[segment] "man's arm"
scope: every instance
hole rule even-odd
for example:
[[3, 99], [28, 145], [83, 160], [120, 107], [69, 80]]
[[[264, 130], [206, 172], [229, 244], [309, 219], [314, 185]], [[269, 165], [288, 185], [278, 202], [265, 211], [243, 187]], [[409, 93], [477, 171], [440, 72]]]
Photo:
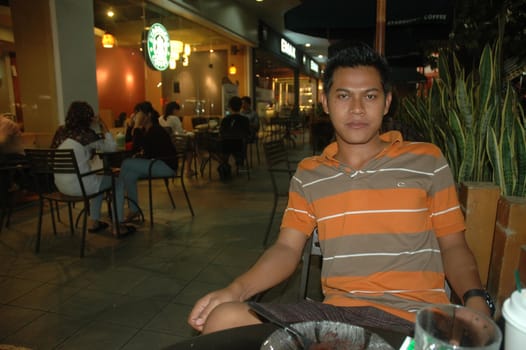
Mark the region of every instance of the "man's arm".
[[[456, 294], [461, 298], [466, 291], [473, 289], [479, 289], [483, 288], [479, 275], [476, 261], [472, 253], [465, 240], [464, 232], [457, 233], [437, 238], [440, 246], [445, 273], [449, 283]], [[490, 310], [483, 297], [475, 296], [466, 301], [466, 306], [479, 311], [489, 316]]]
[[278, 284], [290, 276], [295, 270], [301, 258], [302, 254], [307, 238], [302, 232], [293, 229], [287, 228], [281, 230], [277, 242], [264, 252], [264, 253], [258, 260], [249, 270], [238, 277], [229, 285], [226, 288], [209, 293], [197, 301], [188, 318], [189, 324], [194, 328], [201, 331], [206, 320], [211, 311], [217, 306], [222, 303], [233, 301], [244, 301], [258, 293], [268, 289]]

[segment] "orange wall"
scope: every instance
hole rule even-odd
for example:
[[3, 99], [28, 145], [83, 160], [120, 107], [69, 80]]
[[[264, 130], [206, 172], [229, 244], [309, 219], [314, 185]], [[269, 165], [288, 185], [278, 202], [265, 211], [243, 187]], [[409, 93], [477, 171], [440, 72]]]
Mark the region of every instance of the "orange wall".
[[132, 113], [134, 105], [144, 100], [146, 95], [145, 88], [145, 62], [141, 53], [138, 49], [122, 48], [115, 47], [110, 49], [104, 48], [97, 48], [96, 53], [97, 89], [98, 88], [99, 110], [111, 110], [114, 119], [117, 117], [120, 112]]

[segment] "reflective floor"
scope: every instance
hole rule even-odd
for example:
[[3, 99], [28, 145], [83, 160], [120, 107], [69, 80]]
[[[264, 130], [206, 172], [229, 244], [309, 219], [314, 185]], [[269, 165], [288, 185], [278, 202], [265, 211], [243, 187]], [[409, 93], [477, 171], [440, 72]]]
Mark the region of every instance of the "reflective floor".
[[[49, 212], [44, 217], [44, 234], [39, 255], [34, 253], [35, 237], [38, 215], [38, 205], [29, 205], [13, 213], [10, 228], [0, 231], [0, 343], [38, 349], [160, 349], [197, 334], [186, 324], [186, 318], [194, 302], [208, 291], [224, 286], [253, 263], [262, 252], [262, 243], [269, 218], [273, 198], [270, 178], [264, 167], [263, 155], [259, 165], [255, 156], [249, 181], [245, 174], [236, 175], [228, 184], [220, 182], [214, 163], [211, 178], [187, 179], [188, 190], [196, 215], [192, 218], [178, 182], [170, 185], [175, 197], [177, 208], [172, 209], [161, 181], [157, 183], [154, 195], [155, 209], [155, 226], [151, 229], [148, 221], [138, 226], [134, 235], [121, 240], [113, 239], [108, 232], [88, 234], [85, 258], [79, 258], [80, 241], [78, 231], [74, 237], [69, 235], [66, 210], [62, 211], [63, 223], [58, 226], [59, 235], [53, 236]], [[298, 275], [265, 294], [264, 300], [288, 301], [296, 299]], [[307, 144], [303, 145], [300, 138], [291, 153], [296, 159], [313, 153]], [[139, 202], [143, 210], [147, 208], [147, 183], [139, 183]], [[280, 218], [285, 202], [281, 200], [273, 229], [272, 241], [278, 229]]]

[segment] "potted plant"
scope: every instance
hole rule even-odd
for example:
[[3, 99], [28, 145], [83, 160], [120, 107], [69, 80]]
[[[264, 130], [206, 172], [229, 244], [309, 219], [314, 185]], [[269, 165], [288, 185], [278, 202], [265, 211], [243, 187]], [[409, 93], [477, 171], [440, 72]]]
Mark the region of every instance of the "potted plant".
[[403, 98], [399, 117], [403, 124], [412, 126], [421, 139], [435, 144], [440, 147], [448, 161], [460, 191], [459, 195], [466, 218], [466, 238], [477, 259], [482, 280], [502, 301], [513, 288], [513, 273], [509, 271], [518, 262], [519, 246], [526, 243], [526, 148], [525, 114], [519, 103], [515, 92], [508, 82], [501, 83], [498, 59], [499, 47], [498, 43], [492, 48], [489, 44], [484, 47], [477, 70], [466, 73], [453, 53], [443, 53], [438, 58], [439, 77], [426, 94]]

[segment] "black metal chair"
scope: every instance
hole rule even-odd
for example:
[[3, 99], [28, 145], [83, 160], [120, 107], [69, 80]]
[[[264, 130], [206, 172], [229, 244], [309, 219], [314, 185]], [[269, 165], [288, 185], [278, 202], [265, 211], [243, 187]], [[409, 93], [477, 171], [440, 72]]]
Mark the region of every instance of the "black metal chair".
[[303, 253], [302, 258], [302, 264], [299, 288], [298, 300], [303, 300], [307, 298], [308, 284], [310, 273], [311, 264], [311, 260], [312, 256], [322, 256], [318, 238], [318, 232], [316, 227], [312, 234], [306, 243]]
[[[184, 171], [186, 154], [182, 151], [177, 151], [176, 155], [169, 157], [163, 157], [151, 159], [148, 168], [148, 176], [140, 180], [147, 180], [148, 182], [149, 209], [150, 219], [150, 227], [153, 227], [154, 223], [153, 212], [153, 189], [152, 184], [154, 180], [161, 179], [163, 180], [173, 208], [176, 208], [175, 202], [169, 187], [169, 180], [179, 178], [188, 206], [193, 217], [195, 214], [191, 204], [190, 199], [185, 186], [184, 179]], [[177, 171], [168, 176], [157, 176], [152, 172], [154, 164], [159, 161], [171, 162], [172, 160], [178, 163]]]
[[18, 165], [5, 162], [2, 162], [0, 169], [0, 232], [2, 231], [5, 221], [5, 227], [8, 228], [10, 223], [10, 219], [14, 204], [13, 201], [14, 193], [13, 182], [13, 178], [20, 168], [20, 166]]
[[[34, 179], [35, 187], [39, 196], [40, 205], [35, 252], [38, 253], [40, 249], [40, 245], [42, 229], [42, 219], [44, 212], [45, 201], [48, 201], [50, 209], [54, 234], [56, 235], [56, 225], [53, 204], [60, 203], [66, 203], [68, 207], [70, 230], [72, 236], [74, 233], [74, 228], [72, 212], [72, 207], [74, 203], [80, 202], [84, 204], [83, 209], [82, 234], [80, 252], [80, 257], [83, 257], [85, 253], [85, 245], [87, 226], [87, 217], [89, 214], [89, 201], [99, 195], [112, 193], [113, 185], [102, 189], [94, 193], [87, 193], [84, 187], [83, 178], [89, 175], [97, 174], [103, 174], [100, 169], [81, 174], [77, 162], [73, 149], [26, 149], [25, 153], [30, 165], [31, 173]], [[68, 174], [77, 177], [81, 194], [77, 196], [71, 196], [62, 193], [56, 189], [53, 182], [55, 174]], [[118, 217], [115, 212], [113, 217]]]
[[221, 153], [220, 158], [222, 162], [228, 163], [231, 154], [234, 159], [236, 167], [236, 173], [238, 176], [240, 172], [246, 172], [248, 180], [250, 177], [250, 163], [247, 154], [248, 147], [247, 138], [243, 137], [220, 137], [221, 145], [220, 143]]
[[287, 174], [289, 180], [293, 175], [296, 168], [294, 164], [298, 162], [289, 160], [287, 151], [283, 138], [269, 142], [265, 142], [263, 145], [268, 171], [269, 172], [272, 184], [274, 197], [272, 210], [266, 233], [264, 238], [263, 245], [267, 245], [275, 214], [279, 198], [288, 198], [288, 187], [284, 188], [284, 186], [279, 184], [278, 174]]

